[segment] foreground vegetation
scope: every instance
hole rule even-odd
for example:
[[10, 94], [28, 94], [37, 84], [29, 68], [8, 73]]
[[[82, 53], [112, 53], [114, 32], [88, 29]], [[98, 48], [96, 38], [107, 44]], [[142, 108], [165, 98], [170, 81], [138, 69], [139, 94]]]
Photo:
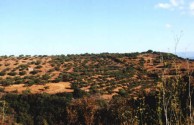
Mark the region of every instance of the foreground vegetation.
[[[28, 56], [20, 55], [19, 57], [9, 56], [11, 57], [3, 56], [0, 59], [0, 70], [1, 96], [1, 123], [14, 123], [43, 125], [50, 124], [66, 124], [75, 125], [79, 124], [88, 125], [94, 124], [111, 125], [117, 125], [156, 124], [165, 125], [175, 124], [182, 125], [193, 124], [194, 110], [193, 112], [194, 102], [194, 96], [193, 92], [194, 80], [194, 75], [193, 71], [194, 67], [194, 61], [181, 58], [169, 53], [161, 53], [150, 51], [139, 53], [111, 54], [108, 53], [94, 54], [47, 56]], [[4, 88], [14, 84], [25, 84], [26, 86], [30, 86], [34, 84], [46, 84], [51, 82], [53, 83], [64, 82], [71, 82], [71, 92], [56, 93], [52, 95], [46, 93], [32, 94], [29, 89], [19, 94], [17, 90], [8, 93]]]

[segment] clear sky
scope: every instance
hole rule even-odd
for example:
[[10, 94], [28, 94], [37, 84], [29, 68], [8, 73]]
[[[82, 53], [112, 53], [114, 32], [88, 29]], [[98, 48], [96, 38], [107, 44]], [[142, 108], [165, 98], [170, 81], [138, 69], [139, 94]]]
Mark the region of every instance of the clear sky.
[[179, 35], [181, 31], [183, 31], [181, 39], [176, 50], [181, 52], [185, 51], [194, 51], [194, 0], [0, 0], [0, 55], [11, 55], [28, 54], [32, 55], [39, 54], [46, 54], [50, 55], [55, 54], [90, 53], [113, 52], [128, 52], [145, 51], [149, 49], [159, 51], [174, 52], [175, 43], [174, 36]]

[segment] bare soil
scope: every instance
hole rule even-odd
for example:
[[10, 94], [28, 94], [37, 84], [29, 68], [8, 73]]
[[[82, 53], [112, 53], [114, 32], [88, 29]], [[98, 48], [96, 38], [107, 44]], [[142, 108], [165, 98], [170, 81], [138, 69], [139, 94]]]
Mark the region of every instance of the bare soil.
[[74, 90], [70, 89], [71, 85], [71, 83], [67, 82], [61, 82], [57, 83], [49, 83], [41, 85], [35, 85], [29, 86], [25, 86], [25, 84], [21, 84], [6, 86], [7, 87], [0, 86], [0, 88], [4, 88], [4, 90], [5, 92], [14, 93], [22, 94], [25, 90], [29, 90], [31, 94], [44, 93], [53, 94], [65, 92], [74, 92], [72, 91]]

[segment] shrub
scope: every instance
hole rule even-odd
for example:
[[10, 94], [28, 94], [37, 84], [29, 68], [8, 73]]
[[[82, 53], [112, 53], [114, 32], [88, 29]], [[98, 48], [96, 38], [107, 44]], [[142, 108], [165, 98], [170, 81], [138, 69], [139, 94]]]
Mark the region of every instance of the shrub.
[[14, 80], [10, 78], [6, 78], [5, 80], [1, 80], [0, 83], [1, 84], [4, 86], [12, 85], [14, 82]]
[[20, 56], [19, 54], [19, 58], [23, 58], [24, 56], [22, 53]]
[[18, 67], [20, 71], [25, 70], [29, 67], [27, 66], [29, 65], [23, 64], [19, 65]]
[[4, 88], [0, 88], [0, 92], [4, 92]]
[[43, 67], [40, 65], [38, 65], [34, 68], [39, 69]]
[[81, 98], [87, 93], [85, 91], [80, 89], [80, 88], [75, 87], [73, 93], [73, 97], [76, 98]]
[[23, 71], [19, 72], [19, 75], [21, 76], [26, 74], [26, 71]]
[[153, 50], [148, 50], [147, 53], [153, 53]]
[[14, 72], [9, 72], [8, 75], [13, 76], [14, 76], [18, 73]]
[[57, 83], [62, 81], [62, 79], [63, 78], [59, 77], [55, 79], [51, 82]]
[[6, 73], [7, 72], [0, 72], [0, 76], [4, 76]]
[[13, 78], [14, 84], [17, 84], [24, 83], [24, 79], [18, 76], [16, 76]]
[[29, 80], [25, 83], [28, 83], [26, 84], [30, 86], [36, 83], [35, 82], [34, 80], [33, 80]]
[[38, 70], [34, 70], [29, 73], [34, 75], [38, 73], [40, 71]]
[[118, 93], [118, 94], [122, 96], [126, 96], [127, 94], [127, 93], [124, 89], [120, 89]]
[[44, 74], [42, 77], [43, 80], [49, 80], [51, 77], [50, 78], [49, 74]]
[[41, 63], [40, 59], [39, 61], [38, 59], [35, 63], [35, 65], [40, 65]]

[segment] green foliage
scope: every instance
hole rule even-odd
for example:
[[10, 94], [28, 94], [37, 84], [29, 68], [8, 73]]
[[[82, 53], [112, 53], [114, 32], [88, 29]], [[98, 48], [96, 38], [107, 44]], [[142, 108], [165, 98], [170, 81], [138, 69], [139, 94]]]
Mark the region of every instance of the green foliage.
[[35, 65], [40, 65], [41, 63], [40, 59], [39, 61], [38, 59], [35, 63]]
[[42, 76], [42, 80], [44, 80], [48, 81], [51, 77], [49, 74], [45, 74]]
[[14, 82], [14, 84], [19, 84], [24, 83], [24, 79], [20, 78], [22, 77], [16, 76], [12, 78]]
[[85, 91], [80, 89], [80, 88], [75, 87], [73, 90], [75, 90], [73, 92], [73, 96], [75, 99], [80, 98], [82, 98], [85, 94], [86, 96], [86, 92]]
[[127, 94], [127, 93], [124, 89], [120, 89], [118, 93], [120, 95], [125, 97]]
[[14, 76], [18, 73], [14, 72], [9, 72], [8, 75], [13, 76]]
[[23, 64], [22, 64], [17, 67], [20, 71], [27, 70], [28, 66], [29, 65]]
[[38, 70], [34, 70], [29, 73], [33, 75], [34, 75], [38, 73], [40, 71]]
[[94, 94], [97, 93], [98, 93], [97, 87], [98, 86], [94, 85], [90, 87], [90, 93]]
[[43, 67], [40, 65], [38, 65], [34, 68], [39, 69]]
[[0, 88], [0, 92], [4, 92], [4, 88]]
[[6, 72], [0, 72], [0, 76], [2, 76], [6, 75]]
[[19, 54], [19, 58], [23, 58], [24, 56], [22, 53], [20, 56]]
[[8, 77], [8, 78], [0, 80], [0, 84], [3, 84], [1, 85], [6, 86], [14, 84], [14, 79]]
[[50, 95], [46, 94], [38, 95], [33, 95], [29, 94], [21, 95], [7, 94], [4, 98], [9, 104], [11, 109], [12, 108], [13, 108], [16, 114], [15, 117], [16, 122], [21, 124], [28, 125], [32, 124], [38, 125], [42, 125], [43, 123], [47, 123], [52, 125], [55, 124], [67, 124], [66, 115], [67, 117], [66, 107], [69, 101], [70, 100], [65, 99], [65, 96]]
[[[126, 124], [165, 124], [164, 113], [164, 104], [161, 102], [168, 102], [168, 118], [171, 124], [185, 124], [187, 123], [185, 119], [188, 119], [188, 89], [189, 77], [181, 77], [188, 73], [187, 67], [182, 68], [183, 61], [175, 55], [166, 53], [154, 52], [151, 49], [146, 52], [140, 53], [126, 53], [122, 54], [114, 53], [88, 54], [63, 55], [51, 56], [47, 58], [44, 56], [39, 55], [32, 57], [21, 56], [22, 60], [12, 57], [1, 57], [0, 60], [6, 59], [6, 63], [0, 62], [2, 65], [0, 75], [0, 83], [3, 85], [8, 85], [25, 83], [27, 87], [34, 84], [42, 84], [50, 82], [71, 82], [73, 93], [60, 93], [52, 96], [46, 94], [33, 96], [28, 89], [24, 91], [22, 95], [18, 95], [11, 97], [14, 100], [9, 100], [10, 105], [14, 111], [14, 115], [17, 122], [23, 124], [49, 124], [83, 124], [85, 125], [94, 123], [97, 124], [119, 124], [117, 125]], [[100, 93], [101, 95], [107, 94], [114, 95], [112, 99], [107, 102], [104, 100], [98, 100], [98, 95], [101, 99]], [[190, 77], [191, 83], [193, 80], [194, 74], [193, 75], [191, 67]], [[15, 60], [14, 67], [12, 67], [12, 63], [8, 63], [10, 59]], [[31, 67], [35, 67], [36, 70], [32, 71], [26, 70]], [[162, 83], [164, 90], [157, 87]], [[182, 65], [176, 65], [176, 59]], [[181, 67], [180, 71], [177, 70], [177, 66]], [[119, 88], [123, 88], [117, 92], [115, 91]], [[66, 104], [71, 100], [71, 105]], [[17, 74], [9, 74], [14, 71]], [[6, 76], [7, 72], [11, 77]], [[164, 101], [160, 99], [165, 97]], [[5, 63], [8, 67], [3, 66]], [[165, 64], [161, 64], [163, 60]], [[43, 88], [48, 90], [48, 87]], [[17, 65], [21, 62], [21, 65]], [[182, 74], [176, 74], [180, 72]], [[192, 99], [194, 98], [192, 94]]]
[[148, 50], [147, 53], [153, 53], [153, 50]]
[[33, 79], [26, 81], [26, 84], [30, 86], [36, 83], [34, 79]]
[[25, 75], [26, 73], [26, 71], [20, 71], [19, 74], [21, 76]]

